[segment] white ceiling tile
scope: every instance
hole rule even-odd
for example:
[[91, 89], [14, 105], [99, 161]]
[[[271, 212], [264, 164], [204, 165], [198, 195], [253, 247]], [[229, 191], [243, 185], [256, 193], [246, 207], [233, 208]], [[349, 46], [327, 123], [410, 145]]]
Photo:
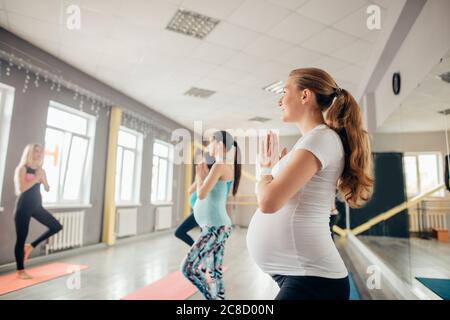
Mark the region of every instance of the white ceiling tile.
[[221, 64], [226, 62], [232, 56], [239, 51], [207, 42], [203, 42], [192, 52], [192, 57], [208, 62], [216, 64]]
[[108, 39], [105, 46], [104, 51], [107, 54], [118, 58], [127, 62], [139, 62], [144, 53], [147, 48], [138, 44], [126, 43], [122, 43], [118, 44], [117, 40], [113, 39]]
[[217, 65], [205, 62], [201, 60], [193, 58], [186, 58], [183, 60], [183, 64], [180, 64], [177, 69], [175, 73], [179, 72], [183, 72], [187, 74], [190, 74], [202, 77], [207, 75], [212, 70], [217, 67]]
[[225, 1], [221, 0], [184, 0], [181, 5], [185, 9], [192, 11], [218, 19], [225, 19], [237, 8], [242, 4], [244, 0], [229, 0]]
[[359, 65], [364, 65], [369, 59], [371, 55], [373, 49], [373, 45], [367, 42], [362, 40], [358, 40], [352, 44], [332, 53], [332, 56], [351, 63]]
[[91, 54], [92, 59], [98, 66], [98, 68], [106, 68], [120, 72], [117, 74], [130, 74], [134, 72], [136, 65], [136, 63], [130, 62], [128, 62], [124, 60], [118, 60], [116, 56], [114, 56], [106, 54], [102, 54], [98, 55], [98, 58], [95, 54]]
[[297, 68], [311, 64], [311, 63], [320, 59], [325, 56], [320, 53], [316, 52], [300, 47], [296, 47], [292, 49], [285, 52], [277, 57], [274, 58], [274, 60], [281, 62], [292, 67], [293, 68]]
[[[129, 43], [140, 44], [144, 46], [150, 43], [150, 42], [153, 37], [152, 32], [155, 32], [152, 28], [150, 33], [149, 28], [145, 28], [141, 26], [139, 26], [117, 19], [113, 26], [109, 37], [118, 41], [118, 43]], [[158, 32], [162, 32], [159, 29]]]
[[4, 0], [4, 5], [7, 11], [8, 12], [12, 12], [26, 16], [30, 17], [34, 17], [35, 19], [55, 24], [60, 24], [64, 18], [61, 14], [64, 12], [61, 7], [62, 2], [58, 0], [41, 0], [37, 1], [21, 0]]
[[109, 36], [111, 34], [115, 19], [113, 16], [100, 13], [86, 9], [84, 9], [81, 14], [81, 18], [80, 29], [83, 33], [101, 37]]
[[127, 0], [122, 3], [120, 11], [118, 14], [119, 18], [126, 20], [127, 22], [148, 27], [159, 28], [165, 28], [173, 17], [177, 10], [177, 6], [175, 4], [162, 0]]
[[267, 36], [261, 36], [244, 49], [245, 53], [263, 58], [270, 58], [278, 56], [285, 52], [294, 48], [294, 45], [288, 43], [284, 41], [280, 40]]
[[355, 83], [359, 83], [361, 79], [363, 73], [363, 69], [361, 67], [355, 66], [350, 66], [341, 70], [333, 75], [337, 78], [350, 82]]
[[250, 42], [255, 40], [259, 35], [259, 34], [253, 31], [234, 25], [225, 21], [220, 23], [219, 23], [217, 27], [206, 37], [206, 41], [217, 44], [225, 46], [236, 50], [240, 50], [244, 47]]
[[30, 38], [39, 39], [46, 41], [58, 42], [60, 39], [60, 26], [28, 17], [13, 13], [8, 13], [8, 18], [10, 30], [11, 30], [17, 35], [26, 39]]
[[61, 39], [60, 41], [63, 46], [67, 46], [78, 47], [78, 50], [93, 50], [100, 51], [104, 50], [107, 44], [110, 39], [106, 38], [101, 38], [97, 36], [86, 34], [81, 31], [75, 30], [70, 30], [63, 28], [61, 34]]
[[[366, 12], [366, 5], [358, 10], [339, 21], [332, 26], [339, 30], [355, 36], [361, 38], [365, 38], [368, 34], [373, 33], [378, 33], [380, 32], [369, 30], [367, 27], [367, 22], [368, 16]], [[386, 14], [386, 10], [382, 9], [381, 12], [382, 18]]]
[[242, 53], [240, 53], [235, 55], [223, 66], [234, 68], [239, 70], [244, 71], [252, 72], [259, 68], [264, 61], [263, 59]]
[[260, 63], [259, 62], [259, 67], [251, 71], [254, 74], [265, 77], [265, 76], [269, 76], [273, 78], [283, 78], [287, 76], [291, 70], [291, 67], [279, 62], [271, 60], [267, 60]]
[[269, 0], [269, 2], [283, 7], [292, 10], [294, 10], [298, 8], [302, 5], [309, 0]]
[[344, 67], [348, 67], [349, 63], [346, 62], [335, 58], [329, 57], [325, 57], [321, 59], [310, 64], [309, 65], [310, 67], [314, 67], [322, 69], [326, 71], [331, 75], [334, 76], [338, 71], [343, 69]]
[[190, 53], [202, 43], [202, 40], [167, 30], [161, 30], [157, 36], [151, 38], [148, 45], [156, 49], [157, 51], [164, 52], [169, 55], [183, 57]]
[[289, 10], [275, 5], [264, 0], [246, 0], [239, 8], [234, 11], [232, 15], [228, 19], [229, 22], [234, 23], [259, 32], [265, 32], [273, 26], [278, 23], [289, 14]]
[[347, 46], [358, 39], [354, 37], [331, 28], [327, 28], [318, 34], [305, 41], [302, 46], [311, 50], [317, 51], [325, 54], [329, 54], [346, 46]]
[[292, 13], [278, 24], [273, 27], [269, 32], [269, 34], [275, 37], [292, 43], [299, 44], [313, 35], [318, 33], [326, 27], [325, 25], [321, 23], [308, 18], [297, 13]]
[[301, 14], [310, 18], [321, 22], [327, 25], [331, 25], [348, 15], [362, 7], [368, 5], [367, 0], [341, 0], [337, 1], [323, 0], [314, 0], [308, 2], [296, 10]]
[[[120, 12], [120, 10], [122, 3], [127, 0], [79, 0], [80, 6], [81, 4], [82, 10], [82, 14], [84, 14], [84, 10], [83, 9], [87, 9], [99, 13], [110, 15], [118, 15]], [[73, 2], [73, 0], [69, 0], [68, 2]]]
[[212, 70], [208, 75], [208, 77], [209, 77], [230, 82], [233, 82], [239, 79], [241, 79], [248, 75], [248, 73], [238, 69], [222, 65]]

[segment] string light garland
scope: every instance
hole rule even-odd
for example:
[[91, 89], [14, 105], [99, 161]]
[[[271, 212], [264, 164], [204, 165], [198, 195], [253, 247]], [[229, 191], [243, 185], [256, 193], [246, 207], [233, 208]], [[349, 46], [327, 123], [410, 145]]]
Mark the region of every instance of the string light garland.
[[[61, 92], [61, 87], [73, 92], [73, 100], [78, 102], [78, 107], [80, 111], [84, 111], [88, 109], [95, 114], [98, 120], [100, 114], [100, 110], [105, 110], [106, 117], [109, 117], [111, 106], [119, 104], [65, 79], [58, 70], [52, 72], [46, 68], [38, 66], [36, 63], [32, 63], [31, 58], [39, 62], [39, 60], [32, 57], [25, 59], [12, 53], [0, 49], [0, 78], [2, 78], [3, 63], [5, 66], [5, 76], [9, 78], [15, 69], [22, 72], [25, 71], [24, 83], [22, 89], [22, 94], [26, 94], [30, 87], [30, 81], [33, 81], [34, 88], [39, 88], [42, 78], [45, 83], [49, 83], [49, 87], [51, 91]], [[154, 120], [127, 109], [123, 109], [122, 116], [122, 125], [133, 130], [140, 132], [146, 137], [151, 134], [169, 142], [171, 135], [172, 129]]]

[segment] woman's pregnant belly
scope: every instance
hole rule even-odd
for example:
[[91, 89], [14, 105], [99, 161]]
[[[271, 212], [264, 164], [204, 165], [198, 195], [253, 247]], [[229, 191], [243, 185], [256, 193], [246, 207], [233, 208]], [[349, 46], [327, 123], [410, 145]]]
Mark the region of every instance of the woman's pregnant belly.
[[[247, 245], [249, 253], [257, 265], [265, 272], [271, 274], [301, 275], [305, 274], [315, 274], [319, 275], [336, 271], [337, 277], [345, 276], [346, 270], [334, 244], [326, 221], [320, 224], [308, 224], [308, 218], [295, 216], [291, 208], [289, 210], [277, 212], [273, 214], [265, 214], [258, 210], [255, 213], [248, 228], [247, 239]], [[331, 268], [331, 270], [322, 270], [325, 269]]]

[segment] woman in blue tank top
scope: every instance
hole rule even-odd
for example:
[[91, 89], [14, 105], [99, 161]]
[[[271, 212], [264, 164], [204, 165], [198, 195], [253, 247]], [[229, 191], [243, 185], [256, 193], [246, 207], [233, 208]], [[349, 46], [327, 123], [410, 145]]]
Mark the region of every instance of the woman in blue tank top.
[[[190, 250], [181, 267], [183, 273], [187, 279], [193, 283], [207, 300], [225, 299], [225, 291], [222, 272], [224, 245], [231, 233], [232, 223], [226, 210], [226, 202], [231, 185], [233, 185], [232, 195], [236, 194], [239, 184], [241, 172], [240, 151], [237, 143], [227, 131], [217, 131], [212, 135], [208, 148], [209, 154], [214, 157], [216, 161], [210, 170], [204, 162], [196, 166], [196, 176], [197, 200], [194, 206], [194, 216], [201, 229], [201, 234]], [[227, 162], [226, 156], [234, 145], [234, 164]], [[207, 282], [206, 275], [207, 268], [210, 270], [212, 285]]]
[[[196, 184], [195, 180], [191, 185], [188, 190], [189, 196], [189, 205], [191, 209], [191, 212], [187, 218], [178, 226], [175, 232], [175, 236], [184, 242], [190, 247], [194, 244], [194, 240], [192, 238], [188, 233], [191, 230], [198, 226], [193, 213], [193, 209], [195, 204], [197, 200]], [[204, 154], [203, 159], [201, 157], [201, 150], [200, 153], [196, 153], [195, 159], [199, 159], [195, 163], [199, 163], [203, 161], [207, 163], [208, 169], [210, 170], [215, 161], [215, 159], [207, 153]]]

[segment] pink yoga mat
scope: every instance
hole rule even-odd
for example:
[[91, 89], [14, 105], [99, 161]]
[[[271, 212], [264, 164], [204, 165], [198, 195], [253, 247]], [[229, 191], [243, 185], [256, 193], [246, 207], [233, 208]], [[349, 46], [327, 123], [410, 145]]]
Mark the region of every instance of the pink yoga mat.
[[[185, 300], [187, 299], [197, 292], [197, 288], [192, 283], [187, 280], [179, 270], [177, 270], [154, 282], [122, 298], [121, 300]], [[227, 267], [223, 267], [223, 272], [227, 271]]]
[[83, 270], [89, 267], [82, 265], [78, 265], [62, 263], [52, 263], [28, 269], [25, 271], [34, 278], [25, 280], [19, 278], [15, 272], [13, 273], [0, 276], [0, 295], [2, 295], [18, 290], [34, 285], [53, 279], [57, 278], [74, 273], [74, 272]]

